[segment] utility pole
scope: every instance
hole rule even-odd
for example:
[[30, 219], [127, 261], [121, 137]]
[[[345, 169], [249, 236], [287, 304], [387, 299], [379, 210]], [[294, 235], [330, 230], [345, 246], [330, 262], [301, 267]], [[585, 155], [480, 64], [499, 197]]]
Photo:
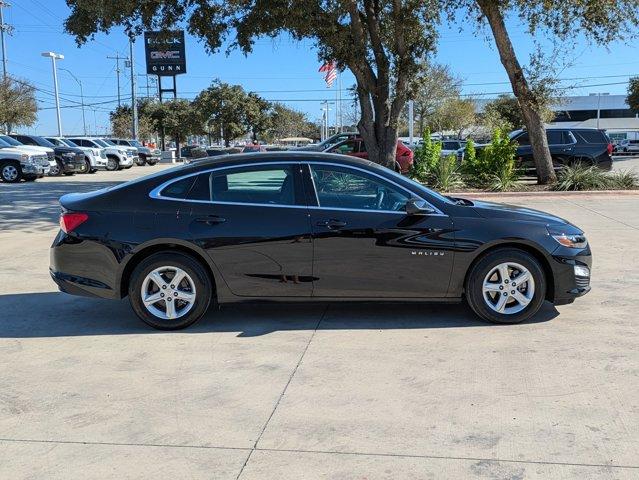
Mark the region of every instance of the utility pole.
[[70, 74], [73, 79], [77, 82], [80, 88], [81, 106], [83, 126], [84, 136], [87, 136], [87, 131], [85, 115], [85, 109], [83, 93], [83, 87], [81, 82], [70, 70], [63, 68], [59, 70], [65, 71]]
[[118, 52], [115, 56], [108, 56], [105, 58], [116, 60], [116, 67], [117, 85], [117, 89], [118, 107], [122, 106], [121, 105], [120, 83], [120, 60], [125, 59], [125, 57], [121, 57]]
[[3, 80], [6, 81], [7, 77], [7, 61], [5, 40], [4, 36], [5, 32], [10, 33], [12, 29], [11, 26], [4, 23], [3, 8], [10, 7], [10, 4], [0, 0], [0, 39], [2, 54], [3, 76]]
[[134, 53], [133, 44], [134, 42], [132, 34], [129, 38], [130, 57], [129, 60], [130, 64], [131, 84], [132, 106], [132, 138], [137, 141], [138, 135], [138, 114], [136, 98], [136, 81], [135, 68]]
[[58, 136], [62, 137], [62, 129], [60, 107], [59, 101], [58, 86], [57, 74], [56, 65], [56, 59], [60, 60], [64, 59], [64, 55], [55, 53], [50, 51], [48, 52], [44, 52], [41, 54], [43, 57], [47, 57], [51, 58], [52, 62], [55, 98], [57, 118], [58, 130]]

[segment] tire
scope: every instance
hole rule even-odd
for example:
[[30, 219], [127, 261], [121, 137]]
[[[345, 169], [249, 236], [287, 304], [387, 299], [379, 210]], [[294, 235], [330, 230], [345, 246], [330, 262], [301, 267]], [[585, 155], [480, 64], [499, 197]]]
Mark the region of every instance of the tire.
[[[212, 300], [213, 289], [211, 280], [204, 266], [190, 256], [182, 253], [168, 252], [159, 252], [144, 259], [136, 266], [129, 279], [128, 293], [131, 305], [137, 316], [144, 322], [154, 328], [161, 330], [176, 330], [184, 328], [194, 323], [206, 313]], [[194, 299], [189, 308], [185, 300], [176, 299], [171, 301], [177, 317], [173, 319], [162, 317], [168, 313], [166, 307], [168, 300], [160, 299], [149, 307], [145, 306], [142, 296], [143, 287], [148, 295], [160, 295], [164, 292], [165, 298], [175, 298], [171, 293], [177, 296], [195, 291]], [[179, 285], [170, 285], [171, 269], [181, 269], [186, 275]], [[166, 281], [165, 290], [160, 289], [155, 281], [150, 278], [150, 273], [161, 269], [162, 278]], [[162, 270], [167, 266], [169, 270]]]
[[59, 176], [61, 175], [63, 171], [63, 167], [57, 159], [55, 162], [55, 166], [51, 166], [48, 176]]
[[[483, 256], [473, 265], [468, 273], [466, 281], [466, 299], [470, 307], [479, 317], [490, 322], [502, 324], [515, 324], [526, 320], [535, 315], [543, 303], [546, 293], [547, 283], [542, 267], [537, 259], [525, 251], [514, 248], [502, 248], [487, 253]], [[504, 264], [514, 264], [527, 270], [532, 281], [523, 282], [519, 285], [513, 286], [511, 282], [520, 274], [519, 269], [507, 269], [510, 281], [502, 283], [502, 279], [497, 267]], [[506, 298], [503, 313], [498, 311], [501, 296]], [[529, 301], [524, 307], [510, 292], [516, 292], [517, 297]], [[484, 280], [488, 280], [490, 292], [486, 292], [484, 288]]]
[[38, 177], [36, 176], [24, 176], [23, 178], [25, 182], [31, 182], [35, 181]]
[[146, 164], [145, 157], [141, 156], [139, 156], [135, 163], [138, 166], [145, 166]]
[[107, 163], [105, 167], [106, 171], [115, 171], [119, 169], [119, 162], [117, 158], [112, 156], [108, 156], [107, 159]]
[[158, 163], [157, 161], [147, 160], [146, 159], [146, 163], [150, 166], [153, 166], [157, 164]]
[[76, 173], [74, 172], [64, 172], [64, 175], [67, 176], [72, 176]]
[[0, 162], [0, 178], [3, 182], [10, 183], [18, 183], [23, 177], [22, 170], [18, 162]]
[[84, 165], [80, 171], [80, 172], [77, 173], [87, 174], [91, 173], [92, 169], [92, 168], [91, 164], [89, 160], [85, 158]]

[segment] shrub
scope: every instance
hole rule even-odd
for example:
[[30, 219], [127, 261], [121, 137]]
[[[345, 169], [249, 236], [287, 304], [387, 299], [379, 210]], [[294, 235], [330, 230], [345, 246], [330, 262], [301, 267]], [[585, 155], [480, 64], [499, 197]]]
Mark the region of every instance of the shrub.
[[565, 191], [592, 190], [607, 189], [611, 182], [610, 177], [601, 170], [595, 166], [581, 163], [577, 163], [563, 168], [558, 172], [558, 181], [553, 187], [554, 190]]
[[471, 174], [478, 169], [476, 151], [474, 143], [472, 139], [468, 139], [465, 146], [462, 160], [461, 165], [461, 169], [463, 173], [467, 173]]
[[453, 154], [445, 157], [440, 157], [437, 162], [433, 167], [428, 176], [428, 184], [436, 189], [444, 192], [448, 192], [464, 186], [457, 162], [457, 159]]
[[[515, 165], [516, 145], [497, 128], [493, 133], [492, 142], [480, 150], [478, 154], [474, 156], [474, 145], [467, 145], [463, 165], [463, 170], [466, 182], [479, 187], [487, 187], [498, 191], [512, 190], [516, 185], [519, 175]], [[470, 152], [469, 159], [465, 158]]]
[[619, 171], [608, 174], [609, 186], [612, 189], [627, 190], [639, 188], [639, 176], [633, 171]]
[[427, 181], [429, 174], [440, 160], [442, 147], [441, 142], [433, 142], [430, 137], [430, 132], [427, 128], [423, 133], [423, 144], [418, 147], [415, 151], [414, 158], [414, 162], [410, 173], [411, 177], [418, 181], [423, 182]]

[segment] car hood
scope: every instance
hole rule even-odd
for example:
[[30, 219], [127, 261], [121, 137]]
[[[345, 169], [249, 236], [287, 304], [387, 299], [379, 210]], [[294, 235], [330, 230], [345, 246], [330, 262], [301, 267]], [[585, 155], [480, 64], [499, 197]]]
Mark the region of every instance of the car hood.
[[80, 154], [84, 153], [81, 148], [71, 147], [56, 147], [55, 149], [55, 153], [58, 154], [71, 153]]
[[473, 207], [480, 216], [491, 219], [500, 219], [521, 221], [536, 222], [547, 224], [562, 225], [571, 224], [567, 220], [545, 212], [533, 209], [513, 205], [473, 200]]
[[28, 152], [47, 153], [53, 153], [54, 149], [47, 147], [28, 145], [20, 145], [14, 147]]

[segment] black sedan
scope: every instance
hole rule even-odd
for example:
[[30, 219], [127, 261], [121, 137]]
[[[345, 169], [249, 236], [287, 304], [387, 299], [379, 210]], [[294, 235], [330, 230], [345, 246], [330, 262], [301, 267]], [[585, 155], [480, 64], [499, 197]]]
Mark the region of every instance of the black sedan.
[[564, 220], [545, 213], [524, 208], [446, 197], [372, 162], [339, 155], [297, 152], [277, 152], [219, 157], [170, 169], [104, 190], [62, 196], [61, 229], [52, 245], [50, 273], [62, 292], [114, 299], [129, 296], [134, 311], [146, 323], [161, 330], [187, 327], [201, 317], [211, 304], [256, 301], [328, 301], [459, 302], [464, 298], [481, 318], [498, 323], [516, 323], [532, 317], [546, 299], [556, 305], [570, 303], [590, 290], [591, 251], [582, 230]]

